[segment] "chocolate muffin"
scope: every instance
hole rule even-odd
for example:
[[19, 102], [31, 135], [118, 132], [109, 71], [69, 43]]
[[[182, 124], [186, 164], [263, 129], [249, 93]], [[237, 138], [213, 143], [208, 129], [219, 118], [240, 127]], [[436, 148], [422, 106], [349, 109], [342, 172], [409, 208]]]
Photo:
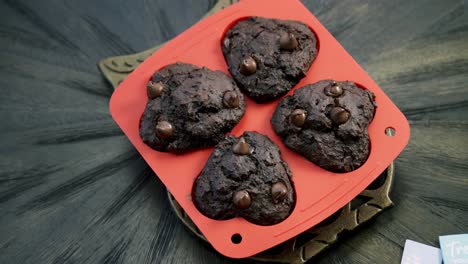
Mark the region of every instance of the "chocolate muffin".
[[272, 225], [280, 222], [289, 216], [295, 203], [294, 189], [290, 180], [291, 172], [287, 164], [282, 160], [279, 148], [266, 136], [253, 132], [245, 132], [239, 139], [231, 135], [217, 145], [195, 183], [193, 195], [196, 206], [204, 215], [213, 219], [224, 220], [236, 217], [242, 217], [248, 221], [260, 225]]
[[274, 130], [288, 147], [324, 169], [335, 172], [349, 172], [358, 168], [367, 160], [370, 150], [370, 145], [368, 133], [368, 127], [374, 116], [376, 106], [373, 93], [367, 90], [357, 87], [353, 82], [347, 81], [341, 82], [330, 80], [324, 80], [316, 83], [297, 89], [292, 96], [288, 96], [281, 101], [274, 112], [271, 122]]
[[158, 151], [179, 153], [191, 150], [215, 145], [224, 138], [225, 134], [230, 131], [239, 122], [245, 111], [245, 102], [242, 94], [234, 81], [221, 71], [213, 71], [205, 67], [201, 68], [194, 65], [183, 63], [176, 63], [167, 66], [160, 70], [155, 72], [152, 78], [147, 84], [147, 92], [149, 99], [140, 123], [140, 136], [147, 145]]
[[317, 54], [317, 41], [313, 32], [304, 24], [298, 21], [271, 19], [259, 17], [251, 17], [235, 24], [227, 33], [222, 43], [222, 50], [232, 76], [244, 92], [258, 103], [270, 101], [280, 97], [285, 94], [305, 76]]

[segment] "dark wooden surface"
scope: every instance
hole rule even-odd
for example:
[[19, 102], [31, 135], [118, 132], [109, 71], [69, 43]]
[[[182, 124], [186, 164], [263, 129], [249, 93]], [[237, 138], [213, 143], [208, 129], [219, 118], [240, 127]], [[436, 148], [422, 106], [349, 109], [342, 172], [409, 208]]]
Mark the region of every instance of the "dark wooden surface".
[[[112, 90], [98, 71], [95, 63], [101, 58], [141, 51], [172, 38], [198, 20], [213, 5], [215, 1], [159, 0], [118, 1], [2, 0], [0, 6], [0, 263], [242, 263], [222, 257], [189, 233], [170, 210], [164, 189], [109, 116], [108, 103]], [[394, 207], [316, 259], [313, 263], [399, 263], [405, 238], [437, 246], [439, 234], [468, 233], [468, 6], [459, 0], [394, 0], [390, 1], [340, 0], [307, 0], [305, 4], [369, 73], [410, 119], [412, 134], [409, 145], [396, 161], [396, 174], [393, 195]]]

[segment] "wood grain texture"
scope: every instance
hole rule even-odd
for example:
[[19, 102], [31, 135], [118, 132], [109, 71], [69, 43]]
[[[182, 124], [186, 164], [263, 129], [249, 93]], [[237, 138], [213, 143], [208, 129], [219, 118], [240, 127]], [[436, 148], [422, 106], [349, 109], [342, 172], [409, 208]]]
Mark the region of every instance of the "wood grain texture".
[[[172, 38], [198, 20], [216, 1], [163, 0], [41, 1], [2, 0], [0, 4], [0, 112], [2, 123], [0, 131], [0, 263], [252, 263], [226, 259], [198, 240], [186, 230], [169, 208], [164, 188], [113, 122], [108, 112], [108, 101], [112, 91], [97, 69], [96, 62], [102, 58], [141, 51]], [[399, 263], [405, 238], [437, 246], [439, 235], [468, 232], [468, 120], [468, 7], [460, 0], [367, 1], [363, 0], [309, 0], [304, 3], [320, 20], [405, 113], [410, 121], [412, 130], [410, 144], [396, 161], [396, 175], [392, 198], [396, 206], [317, 258], [313, 263]]]

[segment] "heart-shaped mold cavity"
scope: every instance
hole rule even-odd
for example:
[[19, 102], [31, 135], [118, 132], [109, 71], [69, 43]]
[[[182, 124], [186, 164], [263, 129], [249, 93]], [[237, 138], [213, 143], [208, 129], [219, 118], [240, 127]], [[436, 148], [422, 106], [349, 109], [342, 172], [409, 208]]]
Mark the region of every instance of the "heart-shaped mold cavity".
[[332, 80], [324, 80], [296, 89], [293, 95], [286, 97], [279, 103], [271, 120], [273, 128], [280, 137], [286, 146], [323, 168], [335, 172], [350, 172], [362, 166], [369, 156], [370, 150], [370, 141], [368, 131], [368, 127], [374, 116], [376, 106], [373, 93], [359, 87], [354, 83], [349, 81], [340, 82]]
[[218, 144], [208, 160], [203, 170], [196, 180], [193, 190], [193, 195], [196, 206], [205, 216], [218, 220], [225, 220], [240, 216], [252, 223], [260, 225], [271, 225], [279, 223], [289, 216], [295, 204], [295, 192], [291, 180], [291, 172], [286, 162], [282, 160], [279, 148], [267, 137], [255, 132], [244, 132], [241, 137], [229, 136], [223, 141]]
[[223, 53], [233, 77], [243, 91], [251, 98], [259, 103], [274, 100], [284, 95], [304, 77], [317, 55], [317, 38], [315, 33], [306, 25], [300, 21], [272, 19], [260, 17], [250, 17], [239, 21], [225, 34], [221, 44]]
[[148, 101], [140, 123], [140, 135], [144, 143], [158, 151], [179, 153], [215, 145], [224, 138], [225, 133], [229, 132], [241, 119], [245, 111], [245, 102], [242, 94], [234, 81], [223, 72], [211, 70], [205, 67], [200, 68], [191, 64], [178, 62], [166, 66], [155, 72], [150, 81], [146, 84]]

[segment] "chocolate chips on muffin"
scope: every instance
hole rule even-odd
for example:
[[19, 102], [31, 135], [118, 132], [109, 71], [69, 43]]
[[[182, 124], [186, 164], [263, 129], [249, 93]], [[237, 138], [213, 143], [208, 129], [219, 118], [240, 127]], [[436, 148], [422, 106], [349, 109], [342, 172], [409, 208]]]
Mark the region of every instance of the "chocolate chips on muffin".
[[140, 123], [140, 135], [144, 142], [154, 149], [159, 151], [179, 153], [191, 150], [215, 145], [239, 122], [245, 111], [245, 104], [243, 96], [235, 82], [225, 74], [219, 71], [213, 71], [205, 67], [201, 68], [190, 64], [176, 63], [167, 66], [160, 70], [155, 72], [152, 78], [147, 84], [147, 93], [149, 100]]
[[367, 160], [370, 150], [370, 145], [368, 133], [368, 127], [373, 118], [376, 106], [373, 93], [367, 90], [358, 87], [351, 81], [340, 82], [329, 80], [325, 80], [297, 89], [292, 96], [286, 97], [279, 103], [271, 120], [272, 125], [275, 131], [289, 148], [297, 152], [322, 168], [335, 172], [348, 172], [357, 169]]
[[294, 189], [290, 180], [291, 173], [287, 164], [282, 160], [280, 150], [269, 138], [255, 132], [245, 132], [239, 139], [231, 135], [217, 145], [195, 183], [193, 195], [196, 206], [205, 216], [218, 220], [225, 220], [239, 216], [255, 224], [262, 225], [270, 225], [278, 223], [288, 217], [292, 210], [295, 202]]
[[317, 41], [313, 32], [304, 24], [298, 21], [271, 19], [259, 17], [252, 17], [245, 20], [240, 21], [228, 31], [223, 41], [222, 50], [232, 76], [247, 95], [257, 102], [267, 102], [280, 97], [285, 94], [304, 77], [317, 54]]

